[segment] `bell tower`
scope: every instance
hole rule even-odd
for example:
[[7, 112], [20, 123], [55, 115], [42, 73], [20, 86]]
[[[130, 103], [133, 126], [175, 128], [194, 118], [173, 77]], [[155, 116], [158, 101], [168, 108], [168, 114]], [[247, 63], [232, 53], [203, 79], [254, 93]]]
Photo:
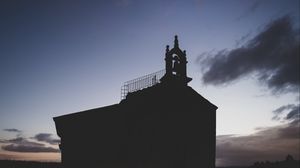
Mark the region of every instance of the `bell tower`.
[[186, 51], [184, 50], [183, 52], [179, 47], [178, 37], [176, 34], [174, 41], [174, 47], [170, 50], [168, 45], [166, 46], [165, 61], [166, 74], [162, 77], [161, 82], [170, 82], [170, 81], [183, 84], [185, 85], [193, 79], [189, 77], [187, 77], [186, 65], [187, 63], [186, 55]]

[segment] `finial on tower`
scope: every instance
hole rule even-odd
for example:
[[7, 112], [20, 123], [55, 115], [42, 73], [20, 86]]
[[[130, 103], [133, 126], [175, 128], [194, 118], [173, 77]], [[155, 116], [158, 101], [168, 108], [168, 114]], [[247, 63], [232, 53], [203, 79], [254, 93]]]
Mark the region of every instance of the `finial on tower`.
[[169, 45], [167, 45], [166, 48], [166, 53], [169, 52]]
[[175, 49], [177, 47], [178, 49], [179, 45], [178, 40], [178, 36], [176, 35], [175, 34], [174, 47]]

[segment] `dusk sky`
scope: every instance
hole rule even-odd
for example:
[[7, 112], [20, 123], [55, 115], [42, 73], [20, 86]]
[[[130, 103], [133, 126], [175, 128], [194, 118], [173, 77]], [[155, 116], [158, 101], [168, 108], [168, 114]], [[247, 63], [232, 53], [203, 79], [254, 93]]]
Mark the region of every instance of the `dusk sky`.
[[[200, 0], [110, 0], [1, 0], [0, 5], [0, 57], [0, 75], [1, 79], [0, 92], [0, 159], [40, 160], [61, 161], [58, 146], [59, 140], [56, 133], [53, 117], [118, 103], [120, 99], [120, 89], [124, 82], [159, 70], [164, 69], [164, 55], [166, 45], [173, 45], [174, 35], [178, 35], [180, 48], [187, 51], [187, 74], [194, 79], [188, 84], [204, 97], [217, 106], [217, 141], [216, 162], [217, 166], [236, 165], [251, 165], [254, 161], [283, 160], [288, 153], [299, 159], [299, 99], [299, 55], [300, 27], [299, 0], [228, 0], [224, 1]], [[199, 122], [206, 119], [199, 117]]]

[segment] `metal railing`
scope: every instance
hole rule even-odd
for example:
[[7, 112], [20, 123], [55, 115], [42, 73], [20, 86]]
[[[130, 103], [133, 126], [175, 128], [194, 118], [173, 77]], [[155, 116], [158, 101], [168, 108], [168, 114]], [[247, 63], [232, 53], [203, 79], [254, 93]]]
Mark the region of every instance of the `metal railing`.
[[133, 92], [146, 88], [153, 86], [158, 83], [160, 83], [160, 79], [165, 73], [165, 69], [140, 77], [126, 82], [125, 82], [123, 86], [121, 88], [121, 100], [125, 99], [128, 93]]

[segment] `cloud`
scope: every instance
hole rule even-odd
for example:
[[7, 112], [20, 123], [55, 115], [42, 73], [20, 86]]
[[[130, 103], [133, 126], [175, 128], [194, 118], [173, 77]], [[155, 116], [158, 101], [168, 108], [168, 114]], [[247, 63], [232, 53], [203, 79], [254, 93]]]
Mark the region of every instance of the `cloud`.
[[202, 79], [204, 84], [221, 85], [229, 84], [234, 81], [253, 74], [259, 81], [275, 93], [292, 92], [299, 90], [300, 77], [299, 63], [299, 50], [300, 46], [299, 39], [299, 31], [294, 29], [290, 16], [284, 16], [271, 22], [265, 26], [264, 30], [240, 47], [230, 50], [222, 50], [212, 53], [201, 54], [198, 59], [200, 62], [203, 71], [203, 75]]
[[237, 16], [237, 20], [241, 20], [241, 19], [246, 17], [255, 12], [260, 5], [261, 5], [261, 1], [257, 0], [256, 1], [252, 1], [254, 2], [245, 10], [244, 9], [244, 13], [238, 17]]
[[277, 115], [277, 114], [281, 114], [283, 111], [291, 109], [295, 107], [295, 105], [293, 104], [287, 104], [289, 105], [285, 105], [278, 108], [274, 110], [273, 109], [273, 113]]
[[11, 132], [21, 133], [23, 131], [13, 128], [9, 128], [11, 129], [3, 129], [4, 131]]
[[15, 137], [17, 138], [10, 139], [4, 140], [6, 139], [0, 139], [0, 143], [4, 144], [6, 145], [2, 145], [2, 149], [7, 151], [20, 152], [33, 152], [37, 153], [42, 152], [59, 152], [59, 149], [51, 147], [47, 147], [45, 144], [36, 142], [30, 141], [26, 138], [22, 137]]
[[[278, 108], [273, 111], [274, 117], [271, 119], [275, 120], [288, 121], [294, 122], [292, 121], [299, 121], [300, 119], [300, 113], [299, 111], [300, 107], [299, 103], [298, 105], [292, 104], [287, 104], [289, 105], [285, 105]], [[284, 115], [284, 117], [281, 116]]]
[[6, 140], [1, 140], [0, 142], [3, 143], [11, 143], [19, 145], [34, 146], [43, 146], [45, 145], [40, 143], [29, 141], [25, 138], [21, 137], [19, 137], [15, 138]]
[[38, 133], [40, 134], [36, 134], [33, 138], [37, 140], [37, 141], [46, 142], [50, 144], [55, 145], [60, 143], [60, 141], [61, 140], [52, 138], [52, 134], [46, 133]]
[[268, 160], [270, 161], [283, 160], [287, 154], [292, 154], [294, 157], [299, 159], [299, 152], [298, 150], [300, 146], [299, 141], [299, 123], [296, 125], [290, 123], [284, 125], [262, 128], [255, 133], [250, 135], [245, 136], [241, 136], [227, 135], [217, 136], [216, 155], [217, 166], [242, 165], [251, 165], [257, 161], [264, 161]]
[[273, 119], [280, 120], [283, 124], [277, 126], [265, 127], [256, 128], [256, 133], [244, 136], [230, 135], [223, 135], [217, 136], [216, 147], [216, 160], [218, 166], [243, 165], [251, 165], [255, 162], [260, 161], [267, 161], [265, 160], [274, 161], [283, 160], [286, 155], [291, 154], [295, 157], [294, 158], [300, 159], [300, 154], [298, 149], [300, 148], [299, 140], [300, 138], [300, 128], [299, 109], [300, 105], [292, 104], [288, 104], [278, 108], [272, 111], [274, 115]]
[[2, 146], [2, 149], [7, 151], [20, 152], [33, 152], [37, 153], [44, 152], [50, 152], [54, 153], [59, 152], [59, 149], [54, 148], [50, 147], [40, 146], [34, 146], [22, 145], [10, 144], [8, 145]]

